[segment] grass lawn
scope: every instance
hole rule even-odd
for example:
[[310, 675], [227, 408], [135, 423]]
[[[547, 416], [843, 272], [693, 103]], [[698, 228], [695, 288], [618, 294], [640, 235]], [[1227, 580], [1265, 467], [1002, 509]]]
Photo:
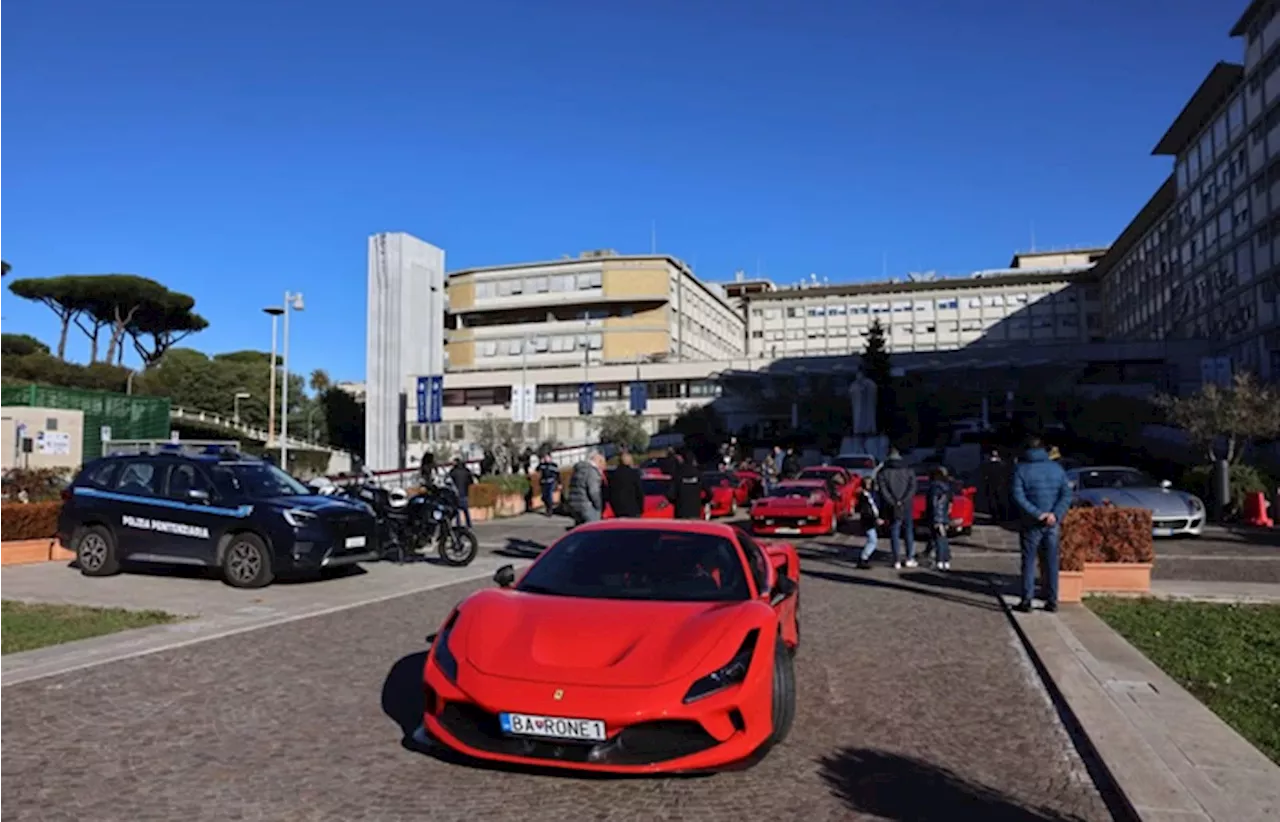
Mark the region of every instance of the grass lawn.
[[1161, 668], [1275, 762], [1280, 763], [1280, 605], [1223, 605], [1202, 603], [1104, 597], [1086, 597], [1086, 605]]
[[96, 608], [68, 605], [33, 604], [4, 600], [0, 605], [0, 653], [9, 654], [130, 629], [176, 621], [178, 617], [159, 611], [132, 611], [110, 608]]

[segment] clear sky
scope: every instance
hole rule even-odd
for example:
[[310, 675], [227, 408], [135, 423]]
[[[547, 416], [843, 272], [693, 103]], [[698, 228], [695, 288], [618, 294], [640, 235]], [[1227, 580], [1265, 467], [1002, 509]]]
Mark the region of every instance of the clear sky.
[[[1153, 192], [1172, 164], [1148, 153], [1217, 59], [1241, 60], [1242, 43], [1226, 36], [1246, 0], [465, 0], [220, 0], [44, 0], [3, 5], [3, 255], [18, 276], [119, 272], [146, 275], [193, 296], [212, 327], [188, 342], [209, 352], [270, 345], [269, 320], [258, 310], [291, 289], [304, 291], [308, 307], [294, 323], [291, 370], [325, 367], [336, 379], [364, 379], [366, 237], [381, 230], [405, 230], [446, 249], [448, 268], [552, 258], [596, 247], [647, 253], [655, 220], [658, 250], [683, 257], [706, 279], [728, 279], [740, 268], [789, 283], [813, 273], [839, 283], [918, 269], [954, 273], [1005, 265], [1016, 247], [1109, 243]], [[2, 328], [53, 340], [57, 324], [49, 311], [5, 292]], [[87, 357], [83, 336], [73, 330], [71, 352]]]

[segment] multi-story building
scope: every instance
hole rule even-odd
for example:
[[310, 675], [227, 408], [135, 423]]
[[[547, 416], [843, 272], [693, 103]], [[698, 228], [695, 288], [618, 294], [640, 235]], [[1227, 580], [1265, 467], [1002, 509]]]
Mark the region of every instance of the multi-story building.
[[1245, 39], [1244, 64], [1220, 63], [1213, 68], [1157, 144], [1152, 154], [1174, 157], [1174, 171], [1098, 265], [1106, 306], [1105, 330], [1119, 339], [1196, 339], [1212, 341], [1215, 355], [1230, 357], [1233, 368], [1253, 371], [1268, 379], [1280, 379], [1280, 313], [1276, 312], [1280, 272], [1280, 19], [1276, 0], [1253, 0], [1229, 34]]
[[448, 275], [447, 367], [450, 372], [570, 366], [733, 359], [744, 353], [744, 319], [720, 290], [700, 281], [683, 261], [667, 255], [620, 255], [609, 250], [583, 253], [579, 258], [469, 269]]
[[747, 296], [748, 355], [753, 359], [861, 353], [868, 328], [878, 319], [883, 325], [891, 352], [919, 352], [957, 349], [974, 345], [1017, 345], [1101, 339], [1101, 309], [1098, 291], [1089, 270], [1106, 251], [1105, 247], [1016, 254], [1008, 268], [978, 272], [966, 277], [911, 276], [902, 280], [764, 291]]

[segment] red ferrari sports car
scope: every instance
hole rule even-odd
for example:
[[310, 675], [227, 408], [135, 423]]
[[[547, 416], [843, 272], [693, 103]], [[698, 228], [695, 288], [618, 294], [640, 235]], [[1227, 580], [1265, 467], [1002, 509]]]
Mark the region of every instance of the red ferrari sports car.
[[620, 773], [713, 771], [748, 765], [787, 735], [796, 713], [793, 656], [799, 642], [799, 559], [792, 545], [762, 545], [729, 525], [696, 521], [665, 523], [632, 520], [593, 523], [574, 529], [547, 548], [519, 579], [509, 564], [493, 576], [499, 587], [472, 594], [451, 612], [434, 638], [424, 667], [424, 723], [412, 736], [419, 744], [437, 743], [472, 758], [535, 766]]
[[747, 505], [750, 500], [750, 484], [742, 479], [733, 471], [709, 471], [702, 474], [703, 489], [706, 502], [707, 518], [722, 516], [735, 516], [739, 505]]
[[[974, 498], [977, 488], [970, 486], [966, 487], [957, 480], [953, 482], [954, 494], [950, 508], [950, 521], [947, 532], [952, 535], [967, 535], [971, 533], [974, 522]], [[913, 500], [913, 517], [916, 530], [928, 532], [928, 523], [924, 520], [927, 507], [927, 489], [931, 480], [929, 476], [921, 475], [917, 477], [917, 492]]]
[[827, 535], [836, 533], [838, 526], [837, 504], [830, 495], [828, 483], [825, 479], [796, 480], [780, 482], [769, 495], [759, 498], [751, 505], [751, 533], [761, 535]]
[[[669, 477], [659, 474], [647, 474], [642, 476], [642, 487], [644, 494], [644, 508], [642, 516], [646, 519], [674, 519], [674, 508], [668, 496], [671, 481]], [[606, 519], [611, 519], [615, 518], [612, 508], [607, 501], [601, 518]]]
[[819, 479], [828, 481], [837, 502], [838, 515], [843, 517], [852, 516], [858, 492], [861, 486], [861, 480], [842, 467], [829, 466], [813, 466], [802, 470], [798, 475], [797, 479]]

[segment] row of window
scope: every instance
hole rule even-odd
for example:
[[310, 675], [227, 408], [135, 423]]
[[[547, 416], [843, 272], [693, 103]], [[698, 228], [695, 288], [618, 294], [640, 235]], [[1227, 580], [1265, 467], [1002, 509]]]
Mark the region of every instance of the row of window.
[[484, 280], [476, 282], [476, 299], [516, 296], [526, 294], [568, 292], [593, 289], [602, 287], [602, 271], [592, 271], [574, 274], [540, 275], [508, 278], [499, 280]]
[[534, 337], [476, 341], [477, 355], [485, 357], [504, 356], [518, 356], [524, 354], [571, 352], [581, 350], [599, 350], [603, 348], [603, 335], [599, 333], [571, 335], [542, 335]]
[[[1020, 307], [1035, 303], [1053, 294], [1053, 292], [1034, 292], [1004, 295], [992, 294], [961, 299], [953, 297], [930, 300], [908, 300], [888, 302], [848, 304], [830, 304], [799, 306], [789, 306], [785, 308], [752, 308], [752, 317], [766, 319], [791, 318], [923, 312], [934, 310], [957, 310], [963, 305], [968, 308], [976, 309], [986, 307]], [[1078, 298], [1077, 293], [1070, 288], [1057, 293], [1057, 300], [1068, 305], [1076, 305]]]
[[1210, 171], [1215, 161], [1225, 156], [1230, 146], [1243, 130], [1245, 123], [1244, 99], [1236, 94], [1212, 125], [1206, 128], [1198, 141], [1192, 144], [1178, 160], [1175, 171], [1179, 194], [1189, 191], [1200, 179], [1202, 174]]
[[[690, 380], [655, 380], [646, 382], [648, 399], [662, 399], [713, 398], [720, 396], [721, 388], [719, 381], [709, 379]], [[512, 386], [488, 386], [460, 389], [444, 389], [442, 402], [445, 407], [464, 407], [510, 405]], [[577, 403], [579, 395], [579, 383], [540, 384], [535, 387], [536, 402], [541, 403]], [[596, 382], [595, 387], [595, 397], [597, 401], [621, 401], [629, 398], [631, 382]]]

